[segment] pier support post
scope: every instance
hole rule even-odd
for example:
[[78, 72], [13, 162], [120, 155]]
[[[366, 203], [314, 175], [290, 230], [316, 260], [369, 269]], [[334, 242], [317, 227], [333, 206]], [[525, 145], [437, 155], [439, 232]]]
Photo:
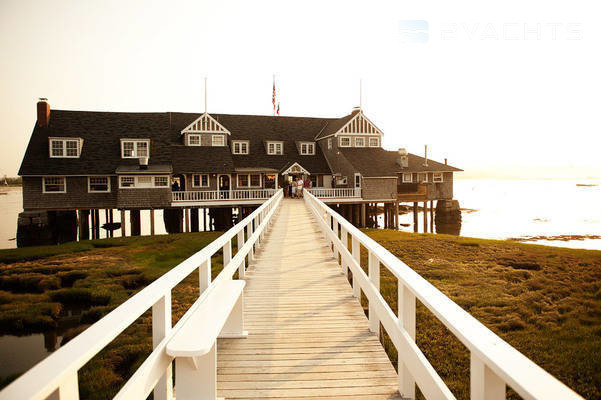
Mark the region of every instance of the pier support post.
[[366, 205], [367, 204], [363, 203], [361, 205], [361, 213], [360, 211], [361, 217], [361, 227], [363, 227], [363, 229], [366, 225]]
[[141, 232], [140, 215], [140, 210], [130, 210], [130, 216], [131, 232], [131, 236], [140, 236]]
[[183, 209], [184, 225], [184, 232], [187, 233], [189, 232], [189, 209], [185, 208]]
[[126, 223], [125, 210], [123, 209], [121, 210], [120, 211], [121, 229], [121, 236], [124, 237], [126, 236]]
[[101, 210], [97, 209], [95, 211], [95, 233], [96, 239], [99, 239], [100, 237], [100, 211]]
[[79, 210], [79, 240], [89, 240], [90, 235], [89, 228], [89, 219], [90, 211], [88, 210]]
[[413, 204], [413, 224], [414, 232], [417, 233], [418, 231], [418, 204], [419, 203], [415, 202]]
[[423, 219], [424, 233], [427, 233], [428, 231], [428, 204], [427, 202], [423, 202]]
[[430, 232], [433, 233], [434, 233], [434, 207], [433, 200], [431, 200], [430, 203]]
[[155, 235], [155, 220], [154, 209], [150, 209], [150, 235]]
[[199, 209], [197, 208], [192, 208], [194, 209], [190, 209], [191, 230], [191, 232], [199, 232]]
[[394, 229], [398, 230], [399, 228], [399, 202], [397, 201], [395, 201], [395, 207], [394, 222], [395, 226]]
[[90, 211], [90, 216], [91, 234], [91, 238], [92, 240], [96, 239], [96, 221], [95, 217], [96, 217], [94, 208], [91, 210]]

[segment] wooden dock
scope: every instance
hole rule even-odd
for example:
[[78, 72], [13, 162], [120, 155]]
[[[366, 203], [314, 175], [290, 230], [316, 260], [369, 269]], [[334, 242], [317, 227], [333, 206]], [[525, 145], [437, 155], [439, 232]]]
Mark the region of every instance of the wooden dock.
[[377, 337], [369, 331], [368, 321], [357, 299], [352, 296], [352, 289], [335, 261], [318, 227], [302, 200], [287, 200], [283, 202], [272, 227], [246, 276], [247, 283], [244, 294], [245, 328], [250, 332], [247, 339], [220, 339], [218, 343], [218, 396], [230, 399], [255, 399], [259, 398], [278, 399], [338, 398], [343, 399], [398, 399], [398, 377]]

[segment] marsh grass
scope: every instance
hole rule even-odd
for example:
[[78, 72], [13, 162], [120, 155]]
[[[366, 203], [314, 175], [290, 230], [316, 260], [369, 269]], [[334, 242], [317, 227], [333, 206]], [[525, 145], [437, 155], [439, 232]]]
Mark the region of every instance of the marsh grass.
[[[0, 250], [0, 334], [20, 335], [56, 329], [63, 313], [72, 306], [83, 308], [78, 326], [66, 332], [63, 339], [64, 344], [153, 281], [221, 235], [220, 231], [147, 237], [133, 237], [88, 241], [51, 247]], [[151, 314], [148, 310], [79, 371], [80, 396], [87, 399], [103, 399], [112, 397], [152, 350]], [[197, 270], [173, 289], [172, 315], [174, 324], [199, 296]], [[222, 268], [222, 254], [213, 257], [212, 276], [216, 276]], [[19, 374], [0, 380], [0, 389], [16, 378]]]
[[[370, 230], [364, 232], [382, 245], [511, 345], [587, 399], [601, 399], [601, 252], [552, 247], [491, 240], [467, 238], [444, 235], [414, 234], [388, 230]], [[416, 310], [417, 344], [456, 397], [461, 399], [469, 398], [469, 351], [433, 315], [429, 310], [418, 301]], [[381, 292], [393, 311], [397, 311], [397, 279], [382, 266], [381, 271]], [[396, 367], [397, 353], [389, 339], [383, 334], [383, 345]], [[362, 266], [367, 273], [367, 254], [362, 248]], [[514, 399], [520, 398], [509, 389], [507, 398]], [[363, 298], [364, 309], [368, 305]]]

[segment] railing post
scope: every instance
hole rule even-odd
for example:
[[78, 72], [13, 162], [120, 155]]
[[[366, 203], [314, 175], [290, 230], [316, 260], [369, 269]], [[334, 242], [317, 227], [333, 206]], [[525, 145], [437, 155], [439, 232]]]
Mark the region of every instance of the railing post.
[[[237, 234], [237, 249], [238, 253], [243, 246], [244, 244], [244, 228], [242, 228]], [[239, 266], [238, 273], [238, 279], [244, 279], [245, 277], [245, 258], [243, 258]]]
[[230, 262], [232, 257], [232, 250], [231, 239], [227, 241], [227, 243], [222, 247], [223, 253], [223, 265], [224, 269]]
[[[352, 241], [352, 253], [353, 257], [361, 269], [360, 262], [360, 242], [355, 236], [351, 235]], [[353, 296], [360, 299], [361, 293], [361, 289], [356, 275], [353, 271], [352, 278]]]
[[[338, 221], [332, 217], [333, 231], [335, 235], [336, 239], [338, 239], [339, 228], [338, 227]], [[338, 253], [339, 255], [337, 240], [333, 242], [333, 249], [334, 257], [337, 263], [339, 262]]]
[[[251, 238], [252, 234], [252, 229], [253, 221], [251, 220], [246, 227], [246, 235], [248, 241]], [[249, 250], [248, 257], [248, 261], [249, 265], [254, 259], [254, 244]]]
[[473, 353], [470, 354], [470, 378], [471, 400], [502, 400], [506, 398], [506, 387], [505, 382], [498, 377], [488, 366]]
[[62, 381], [57, 389], [51, 394], [45, 400], [79, 400], [78, 378], [78, 374], [76, 370], [74, 373], [70, 374]]
[[[371, 282], [379, 292], [380, 286], [380, 265], [379, 260], [373, 252], [369, 250], [368, 261], [368, 275]], [[379, 337], [380, 323], [376, 313], [375, 301], [369, 301], [369, 319], [370, 331], [375, 333]]]
[[[348, 234], [346, 229], [341, 225], [341, 239], [343, 247], [348, 250]], [[345, 276], [348, 274], [348, 270], [347, 266], [348, 264], [346, 260], [346, 255], [345, 257], [346, 252], [342, 252], [341, 255], [341, 271]]]
[[[415, 296], [412, 292], [408, 290], [402, 282], [398, 280], [398, 319], [401, 330], [405, 330], [410, 337], [415, 341], [416, 333], [416, 301]], [[415, 399], [415, 380], [406, 365], [402, 359], [402, 354], [398, 352], [398, 366], [399, 392], [403, 398], [410, 399]]]
[[211, 282], [212, 277], [211, 276], [211, 258], [209, 257], [199, 266], [199, 289], [200, 295], [207, 289]]
[[[152, 308], [152, 328], [153, 348], [156, 348], [161, 341], [168, 335], [172, 327], [171, 304], [171, 292], [169, 291], [154, 304]], [[172, 375], [172, 364], [170, 363], [167, 369], [155, 386], [154, 391], [154, 399], [159, 400], [170, 400], [173, 398]]]

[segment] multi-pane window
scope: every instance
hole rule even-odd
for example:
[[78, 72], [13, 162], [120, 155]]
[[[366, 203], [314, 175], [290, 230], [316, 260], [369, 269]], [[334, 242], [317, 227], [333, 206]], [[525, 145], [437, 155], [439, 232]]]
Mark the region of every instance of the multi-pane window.
[[439, 173], [441, 172], [437, 173], [434, 173], [433, 176], [433, 182], [438, 183], [442, 183], [443, 181], [443, 173]]
[[209, 176], [206, 174], [197, 174], [193, 175], [193, 187], [209, 187]]
[[149, 152], [150, 143], [148, 139], [139, 140], [132, 140], [129, 139], [121, 141], [122, 147], [122, 158], [134, 158], [149, 157]]
[[259, 174], [239, 174], [238, 177], [238, 187], [260, 187], [261, 185], [261, 175]]
[[281, 142], [268, 142], [267, 145], [267, 151], [269, 155], [282, 155], [283, 153], [283, 143]]
[[301, 143], [301, 155], [314, 155], [315, 153], [315, 144], [313, 143]]
[[50, 157], [55, 158], [78, 158], [80, 155], [80, 139], [62, 139], [50, 138]]
[[225, 146], [225, 139], [224, 135], [212, 135], [212, 145], [215, 146]]
[[123, 188], [130, 188], [135, 187], [135, 177], [127, 176], [124, 176], [120, 177], [120, 187]]
[[66, 193], [66, 177], [43, 177], [43, 193]]
[[361, 175], [356, 173], [355, 172], [354, 178], [355, 176], [355, 188], [360, 188], [361, 186]]
[[233, 154], [249, 154], [249, 142], [247, 141], [234, 141], [232, 147], [233, 145], [232, 150]]
[[350, 137], [340, 137], [339, 142], [339, 146], [342, 147], [350, 147], [351, 145], [351, 141]]
[[155, 176], [154, 179], [154, 186], [157, 187], [168, 187], [169, 185], [169, 180], [167, 176]]
[[191, 146], [200, 146], [201, 144], [201, 135], [195, 134], [189, 134], [188, 137], [188, 145]]
[[418, 178], [418, 182], [425, 183], [429, 182], [428, 181], [428, 173], [419, 173], [417, 177]]
[[378, 137], [372, 137], [370, 138], [369, 139], [369, 147], [378, 147], [380, 146], [379, 139]]
[[356, 137], [355, 140], [355, 147], [365, 147], [365, 138], [363, 137]]
[[109, 178], [107, 177], [90, 177], [88, 178], [89, 186], [89, 192], [101, 192], [99, 193], [106, 192], [110, 192], [110, 185]]
[[327, 147], [328, 149], [332, 149], [332, 140], [330, 137], [327, 142]]
[[402, 182], [405, 183], [412, 183], [412, 174], [410, 173], [403, 173], [402, 176]]

